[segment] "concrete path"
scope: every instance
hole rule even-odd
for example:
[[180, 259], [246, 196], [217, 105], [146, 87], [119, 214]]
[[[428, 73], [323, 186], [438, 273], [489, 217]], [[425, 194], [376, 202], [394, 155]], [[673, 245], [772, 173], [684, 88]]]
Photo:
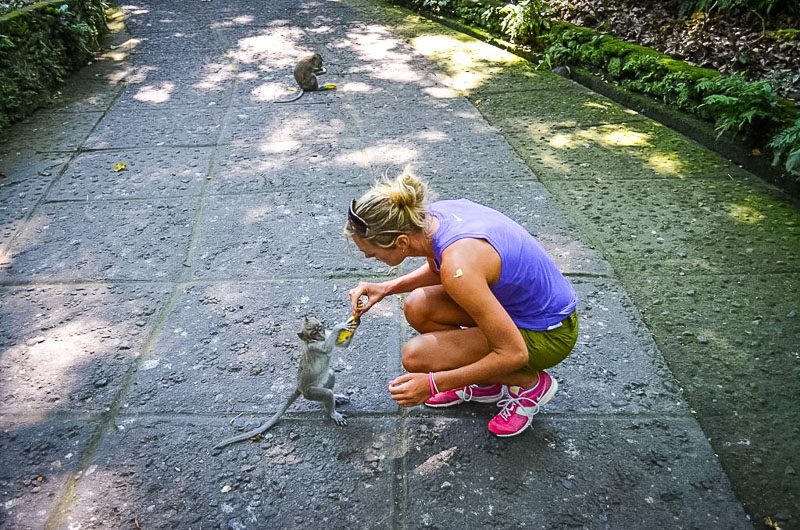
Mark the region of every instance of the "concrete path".
[[[73, 78], [58, 105], [5, 132], [0, 148], [0, 314], [0, 527], [5, 528], [467, 528], [751, 528], [712, 446], [694, 416], [644, 320], [621, 283], [628, 273], [615, 259], [643, 268], [636, 227], [623, 224], [603, 210], [630, 199], [606, 193], [611, 174], [628, 174], [629, 164], [649, 164], [661, 176], [681, 171], [684, 179], [624, 180], [628, 196], [637, 198], [649, 188], [689, 183], [695, 172], [713, 172], [719, 185], [750, 178], [690, 142], [555, 75], [536, 73], [507, 53], [368, 1], [146, 1], [125, 7], [128, 33], [119, 33], [114, 51]], [[446, 411], [397, 409], [384, 388], [400, 372], [399, 347], [409, 335], [397, 297], [383, 302], [365, 317], [350, 348], [336, 354], [337, 388], [351, 397], [344, 429], [324, 420], [318, 408], [299, 401], [264, 439], [211, 452], [214, 442], [262, 422], [293, 386], [300, 316], [312, 313], [330, 324], [347, 316], [346, 290], [361, 278], [384, 278], [385, 266], [364, 260], [341, 236], [347, 204], [387, 170], [393, 176], [408, 163], [444, 197], [468, 197], [500, 209], [521, 222], [540, 239], [580, 291], [581, 337], [573, 355], [553, 372], [563, 389], [523, 436], [501, 441], [485, 429], [496, 407], [470, 404]], [[270, 102], [291, 95], [291, 67], [298, 57], [313, 50], [323, 53], [335, 91], [307, 94], [297, 103], [277, 105]], [[681, 219], [645, 235], [665, 274], [679, 274], [680, 261], [660, 246], [690, 221], [673, 204], [654, 203], [653, 216], [671, 212]], [[641, 144], [643, 130], [681, 145], [681, 159]], [[661, 305], [687, 288], [676, 281], [657, 286]], [[622, 146], [627, 162], [601, 151], [597, 138]], [[796, 258], [796, 225], [789, 225], [786, 262]], [[695, 209], [706, 207], [692, 186], [685, 200]], [[708, 263], [721, 256], [713, 247], [706, 251]], [[796, 294], [795, 275], [784, 286]], [[623, 122], [634, 132], [617, 132]]]

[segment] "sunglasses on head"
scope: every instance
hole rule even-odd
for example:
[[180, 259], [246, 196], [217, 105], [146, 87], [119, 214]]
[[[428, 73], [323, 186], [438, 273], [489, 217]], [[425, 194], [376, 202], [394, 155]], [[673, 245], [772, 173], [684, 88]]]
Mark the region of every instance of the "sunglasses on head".
[[356, 205], [356, 199], [353, 199], [348, 212], [348, 218], [352, 226], [356, 232], [363, 236], [365, 236], [368, 230], [367, 223], [360, 217], [355, 213], [354, 209]]

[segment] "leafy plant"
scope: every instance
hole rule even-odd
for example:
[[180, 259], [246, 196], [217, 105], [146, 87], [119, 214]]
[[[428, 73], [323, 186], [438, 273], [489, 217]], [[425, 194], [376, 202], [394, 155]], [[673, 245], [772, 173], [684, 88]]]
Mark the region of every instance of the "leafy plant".
[[509, 4], [501, 10], [506, 14], [500, 24], [503, 32], [512, 42], [529, 43], [550, 29], [550, 22], [549, 17], [553, 15], [549, 4], [542, 0], [521, 0], [516, 4]]
[[430, 10], [437, 13], [450, 7], [450, 4], [453, 2], [450, 0], [421, 0], [421, 6]]
[[800, 118], [798, 118], [788, 127], [782, 130], [772, 139], [768, 145], [774, 152], [773, 165], [778, 165], [782, 159], [785, 159], [784, 164], [785, 169], [791, 172], [796, 170], [800, 170]]
[[34, 3], [26, 2], [24, 8], [0, 17], [0, 128], [25, 116], [33, 110], [47, 102], [54, 86], [63, 81], [68, 71], [82, 65], [99, 47], [100, 31], [105, 28], [105, 3], [101, 0], [64, 0], [59, 2], [47, 1]]
[[697, 89], [707, 94], [699, 108], [707, 109], [715, 120], [715, 128], [719, 135], [731, 129], [741, 130], [747, 126], [751, 129], [763, 130], [782, 121], [783, 114], [779, 96], [768, 82], [764, 81], [749, 82], [739, 75], [731, 75], [705, 79], [698, 82]]

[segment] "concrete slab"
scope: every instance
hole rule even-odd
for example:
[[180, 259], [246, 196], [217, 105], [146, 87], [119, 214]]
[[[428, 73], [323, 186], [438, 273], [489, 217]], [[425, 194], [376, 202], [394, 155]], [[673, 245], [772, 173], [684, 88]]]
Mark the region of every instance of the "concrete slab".
[[168, 146], [203, 146], [216, 144], [221, 132], [225, 110], [213, 107], [193, 108], [144, 109], [125, 107], [115, 108], [107, 113], [86, 141], [84, 147], [92, 149], [105, 149], [134, 147], [138, 148]]
[[[699, 386], [720, 388], [712, 400], [692, 402], [692, 406], [703, 416], [738, 416], [741, 403], [747, 403], [759, 413], [767, 414], [772, 410], [798, 411], [794, 405], [800, 400], [800, 387], [796, 383], [799, 371], [797, 346], [800, 342], [800, 320], [797, 316], [800, 305], [800, 272], [782, 274], [702, 275], [689, 273], [681, 276], [656, 275], [630, 290], [640, 301], [644, 317], [660, 338], [660, 347], [670, 359], [675, 372], [689, 389]], [[765, 296], [765, 291], [774, 290], [783, 294], [779, 297]], [[753, 372], [764, 373], [764, 378], [751, 378], [745, 375]], [[755, 419], [767, 432], [772, 428]], [[679, 308], [692, 308], [688, 312]]]
[[563, 90], [546, 92], [535, 90], [488, 94], [474, 100], [477, 107], [488, 120], [502, 127], [517, 130], [524, 130], [526, 124], [531, 121], [543, 123], [551, 127], [587, 127], [608, 124], [644, 121], [645, 117], [630, 109], [626, 109], [599, 94], [573, 88]]
[[674, 179], [743, 177], [747, 173], [717, 154], [711, 154], [698, 144], [663, 126], [651, 121], [630, 121], [599, 125], [568, 127], [550, 122], [530, 121], [519, 127], [515, 124], [515, 131], [510, 140], [524, 155], [525, 159], [542, 179], [555, 181], [579, 179]]
[[333, 186], [356, 185], [365, 190], [377, 175], [374, 169], [368, 165], [367, 158], [359, 140], [339, 137], [323, 140], [271, 142], [233, 146], [218, 154], [215, 164], [213, 177], [208, 184], [209, 193], [215, 194], [269, 192], [298, 188], [327, 188]]
[[40, 111], [27, 119], [6, 128], [0, 141], [0, 151], [8, 152], [32, 150], [38, 152], [73, 151], [81, 146], [103, 116], [102, 112], [62, 113]]
[[[252, 19], [253, 15], [241, 14], [237, 16], [246, 23], [220, 27], [215, 30], [216, 35], [225, 50], [242, 65], [259, 66], [263, 63], [264, 67], [286, 67], [291, 65], [306, 54], [312, 53], [309, 48], [313, 43], [308, 37], [303, 28], [295, 24], [286, 24], [279, 21], [262, 25], [255, 23]], [[288, 61], [293, 59], [292, 63], [275, 61]]]
[[206, 21], [196, 10], [188, 11], [184, 7], [174, 3], [148, 3], [144, 4], [131, 4], [120, 6], [125, 16], [125, 23], [132, 35], [142, 35], [154, 33], [177, 33], [196, 30], [206, 27]]
[[[52, 200], [67, 200], [92, 201], [114, 199], [152, 198], [199, 194], [208, 175], [211, 153], [211, 148], [150, 148], [139, 149], [84, 152], [75, 157], [50, 191], [48, 197]], [[125, 164], [125, 170], [115, 171], [115, 165], [121, 162]]]
[[[394, 423], [386, 420], [352, 419], [346, 428], [315, 421], [285, 421], [275, 427], [261, 443], [243, 443], [213, 455], [208, 453], [208, 445], [231, 430], [227, 421], [208, 421], [202, 418], [130, 418], [120, 418], [120, 428], [108, 435], [91, 464], [92, 473], [81, 480], [75, 492], [75, 503], [56, 527], [90, 526], [95, 521], [103, 521], [103, 526], [120, 527], [138, 524], [143, 527], [190, 527], [214, 525], [224, 528], [248, 529], [318, 525], [329, 527], [361, 527], [373, 520], [375, 527], [391, 527], [395, 510], [393, 503], [395, 466], [392, 457], [397, 454], [398, 440]], [[153, 446], [161, 447], [159, 458], [153, 458]]]
[[48, 107], [49, 111], [71, 113], [98, 112], [104, 112], [111, 106], [115, 99], [123, 88], [121, 84], [112, 82], [106, 79], [87, 76], [83, 78], [78, 78], [63, 87], [55, 96], [53, 103]]
[[[411, 527], [451, 527], [483, 525], [499, 528], [575, 528], [695, 528], [700, 527], [753, 528], [730, 491], [728, 482], [703, 434], [693, 421], [680, 418], [557, 418], [538, 416], [532, 429], [520, 436], [506, 440], [491, 437], [483, 421], [412, 420], [406, 423], [404, 435], [407, 439], [406, 466], [406, 524]], [[609, 457], [616, 454], [627, 454], [625, 459]]]
[[379, 275], [388, 270], [386, 266], [374, 260], [365, 260], [355, 245], [346, 241], [342, 233], [348, 206], [361, 190], [333, 187], [324, 192], [313, 189], [294, 189], [283, 192], [254, 195], [210, 197], [203, 211], [203, 227], [200, 232], [192, 260], [192, 277], [198, 279], [246, 279], [307, 278], [311, 275], [329, 277], [344, 274]]
[[398, 174], [409, 164], [415, 174], [427, 179], [434, 188], [449, 185], [448, 189], [467, 193], [473, 184], [502, 182], [512, 184], [534, 180], [535, 177], [528, 167], [522, 163], [504, 139], [489, 129], [482, 131], [471, 131], [467, 129], [473, 122], [466, 120], [464, 130], [443, 132], [423, 131], [400, 138], [375, 138], [365, 139], [364, 156], [377, 175], [386, 173], [391, 176]]
[[134, 49], [135, 54], [159, 53], [180, 54], [187, 52], [213, 50], [222, 48], [222, 44], [216, 37], [216, 32], [212, 29], [204, 27], [195, 27], [180, 31], [162, 32], [142, 34], [136, 38], [137, 43]]
[[116, 102], [115, 108], [122, 108], [161, 109], [177, 107], [209, 108], [223, 106], [230, 100], [234, 82], [230, 79], [199, 80], [171, 79], [158, 80], [154, 79], [141, 82], [130, 82], [120, 95]]
[[19, 281], [84, 279], [147, 280], [151, 281], [174, 279], [180, 272], [180, 266], [189, 244], [196, 199], [190, 197], [159, 200], [107, 202], [48, 203], [41, 206], [23, 229], [11, 247], [7, 267], [4, 271], [5, 279]]
[[69, 418], [0, 414], [1, 431], [0, 442], [0, 524], [5, 528], [44, 528], [49, 515], [56, 510], [68, 483], [80, 470], [80, 458], [85, 450], [93, 426], [93, 418], [89, 416]]
[[4, 264], [7, 257], [4, 252], [14, 235], [22, 229], [23, 223], [33, 208], [46, 192], [52, 181], [59, 174], [70, 157], [69, 153], [37, 153], [30, 149], [6, 151], [0, 150], [0, 196], [0, 257], [0, 265]]
[[[575, 215], [592, 241], [610, 258], [619, 259], [618, 271], [641, 270], [646, 264], [651, 273], [748, 272], [761, 273], [795, 271], [800, 253], [800, 214], [779, 194], [761, 182], [741, 179], [665, 180], [657, 179], [644, 182], [633, 180], [616, 182], [611, 188], [608, 182], [574, 182], [568, 187], [554, 187], [553, 192]], [[629, 215], [632, 210], [637, 212], [636, 216]]]
[[[738, 409], [735, 415], [716, 414], [702, 420], [701, 426], [706, 433], [713, 432], [715, 447], [721, 447], [722, 451], [717, 451], [720, 462], [725, 468], [735, 470], [739, 473], [747, 473], [748, 480], [734, 480], [733, 490], [749, 513], [758, 513], [759, 506], [769, 506], [773, 518], [791, 529], [796, 521], [794, 514], [800, 502], [797, 492], [797, 471], [800, 467], [800, 419], [796, 407], [785, 412], [776, 406], [763, 406], [755, 413]], [[794, 394], [796, 404], [797, 390], [791, 388], [790, 393]], [[776, 388], [783, 381], [775, 383]]]
[[330, 104], [325, 92], [308, 94], [308, 102], [326, 102], [318, 105], [287, 105], [273, 104], [254, 107], [238, 107], [233, 110], [220, 141], [221, 143], [239, 145], [243, 143], [254, 144], [264, 144], [273, 142], [296, 141], [304, 142], [322, 139], [331, 139], [341, 136], [353, 135], [359, 130], [352, 114], [347, 108]]
[[179, 80], [212, 81], [220, 79], [230, 79], [235, 75], [236, 61], [228, 56], [225, 51], [197, 51], [181, 53], [179, 58], [174, 54], [158, 53], [133, 55], [131, 59], [132, 69], [127, 75], [127, 79], [132, 81], [151, 80]]
[[[301, 342], [298, 337], [304, 315], [315, 316], [330, 327], [348, 317], [350, 311], [346, 292], [356, 284], [351, 280], [298, 280], [298, 281], [192, 284], [185, 289], [163, 326], [165, 330], [144, 362], [135, 382], [136, 390], [128, 396], [124, 405], [127, 410], [138, 414], [201, 413], [248, 414], [232, 423], [237, 426], [259, 424], [278, 409], [295, 387], [297, 367], [301, 354]], [[342, 413], [358, 415], [393, 412], [398, 409], [386, 391], [388, 381], [400, 373], [399, 356], [400, 338], [398, 320], [403, 317], [397, 300], [393, 298], [381, 302], [364, 319], [348, 349], [336, 349], [331, 363], [336, 376], [335, 392], [351, 397], [351, 403], [342, 407]], [[315, 419], [325, 418], [319, 404], [299, 399], [287, 413], [309, 412], [308, 416]]]
[[[551, 72], [540, 70], [535, 70], [532, 66], [520, 65], [515, 65], [512, 67], [496, 69], [479, 84], [468, 91], [468, 97], [473, 101], [479, 101], [486, 97], [490, 97], [495, 94], [506, 93], [518, 93], [522, 91], [541, 91], [545, 93], [538, 95], [540, 99], [545, 95], [549, 99], [551, 92], [569, 90], [576, 89], [571, 81]], [[536, 94], [530, 94], [530, 97], [536, 97]]]
[[418, 104], [409, 106], [408, 102], [400, 100], [388, 100], [366, 103], [355, 107], [361, 120], [371, 125], [367, 128], [363, 128], [363, 135], [368, 138], [401, 138], [411, 135], [422, 134], [438, 136], [449, 134], [460, 129], [469, 131], [472, 125], [479, 129], [487, 130], [486, 125], [479, 112], [464, 98], [438, 99], [426, 98], [418, 100]]
[[137, 356], [154, 324], [154, 316], [168, 290], [168, 286], [149, 285], [145, 286], [84, 284], [86, 285], [0, 287], [0, 308], [4, 316], [0, 325], [0, 366], [2, 370], [0, 381], [0, 410], [7, 413], [18, 412], [46, 414], [70, 410], [90, 411], [103, 409], [111, 404], [130, 365]]

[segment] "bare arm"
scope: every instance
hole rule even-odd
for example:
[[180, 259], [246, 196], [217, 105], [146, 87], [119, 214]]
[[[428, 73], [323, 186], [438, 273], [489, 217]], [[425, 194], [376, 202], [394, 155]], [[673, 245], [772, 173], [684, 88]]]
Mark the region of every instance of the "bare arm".
[[364, 304], [362, 312], [366, 312], [374, 305], [387, 296], [394, 294], [406, 293], [420, 287], [435, 285], [441, 283], [440, 275], [432, 268], [429, 261], [417, 269], [398, 278], [379, 283], [360, 282], [355, 288], [349, 291], [352, 308], [355, 312], [356, 304], [360, 297], [366, 296], [367, 300]]

